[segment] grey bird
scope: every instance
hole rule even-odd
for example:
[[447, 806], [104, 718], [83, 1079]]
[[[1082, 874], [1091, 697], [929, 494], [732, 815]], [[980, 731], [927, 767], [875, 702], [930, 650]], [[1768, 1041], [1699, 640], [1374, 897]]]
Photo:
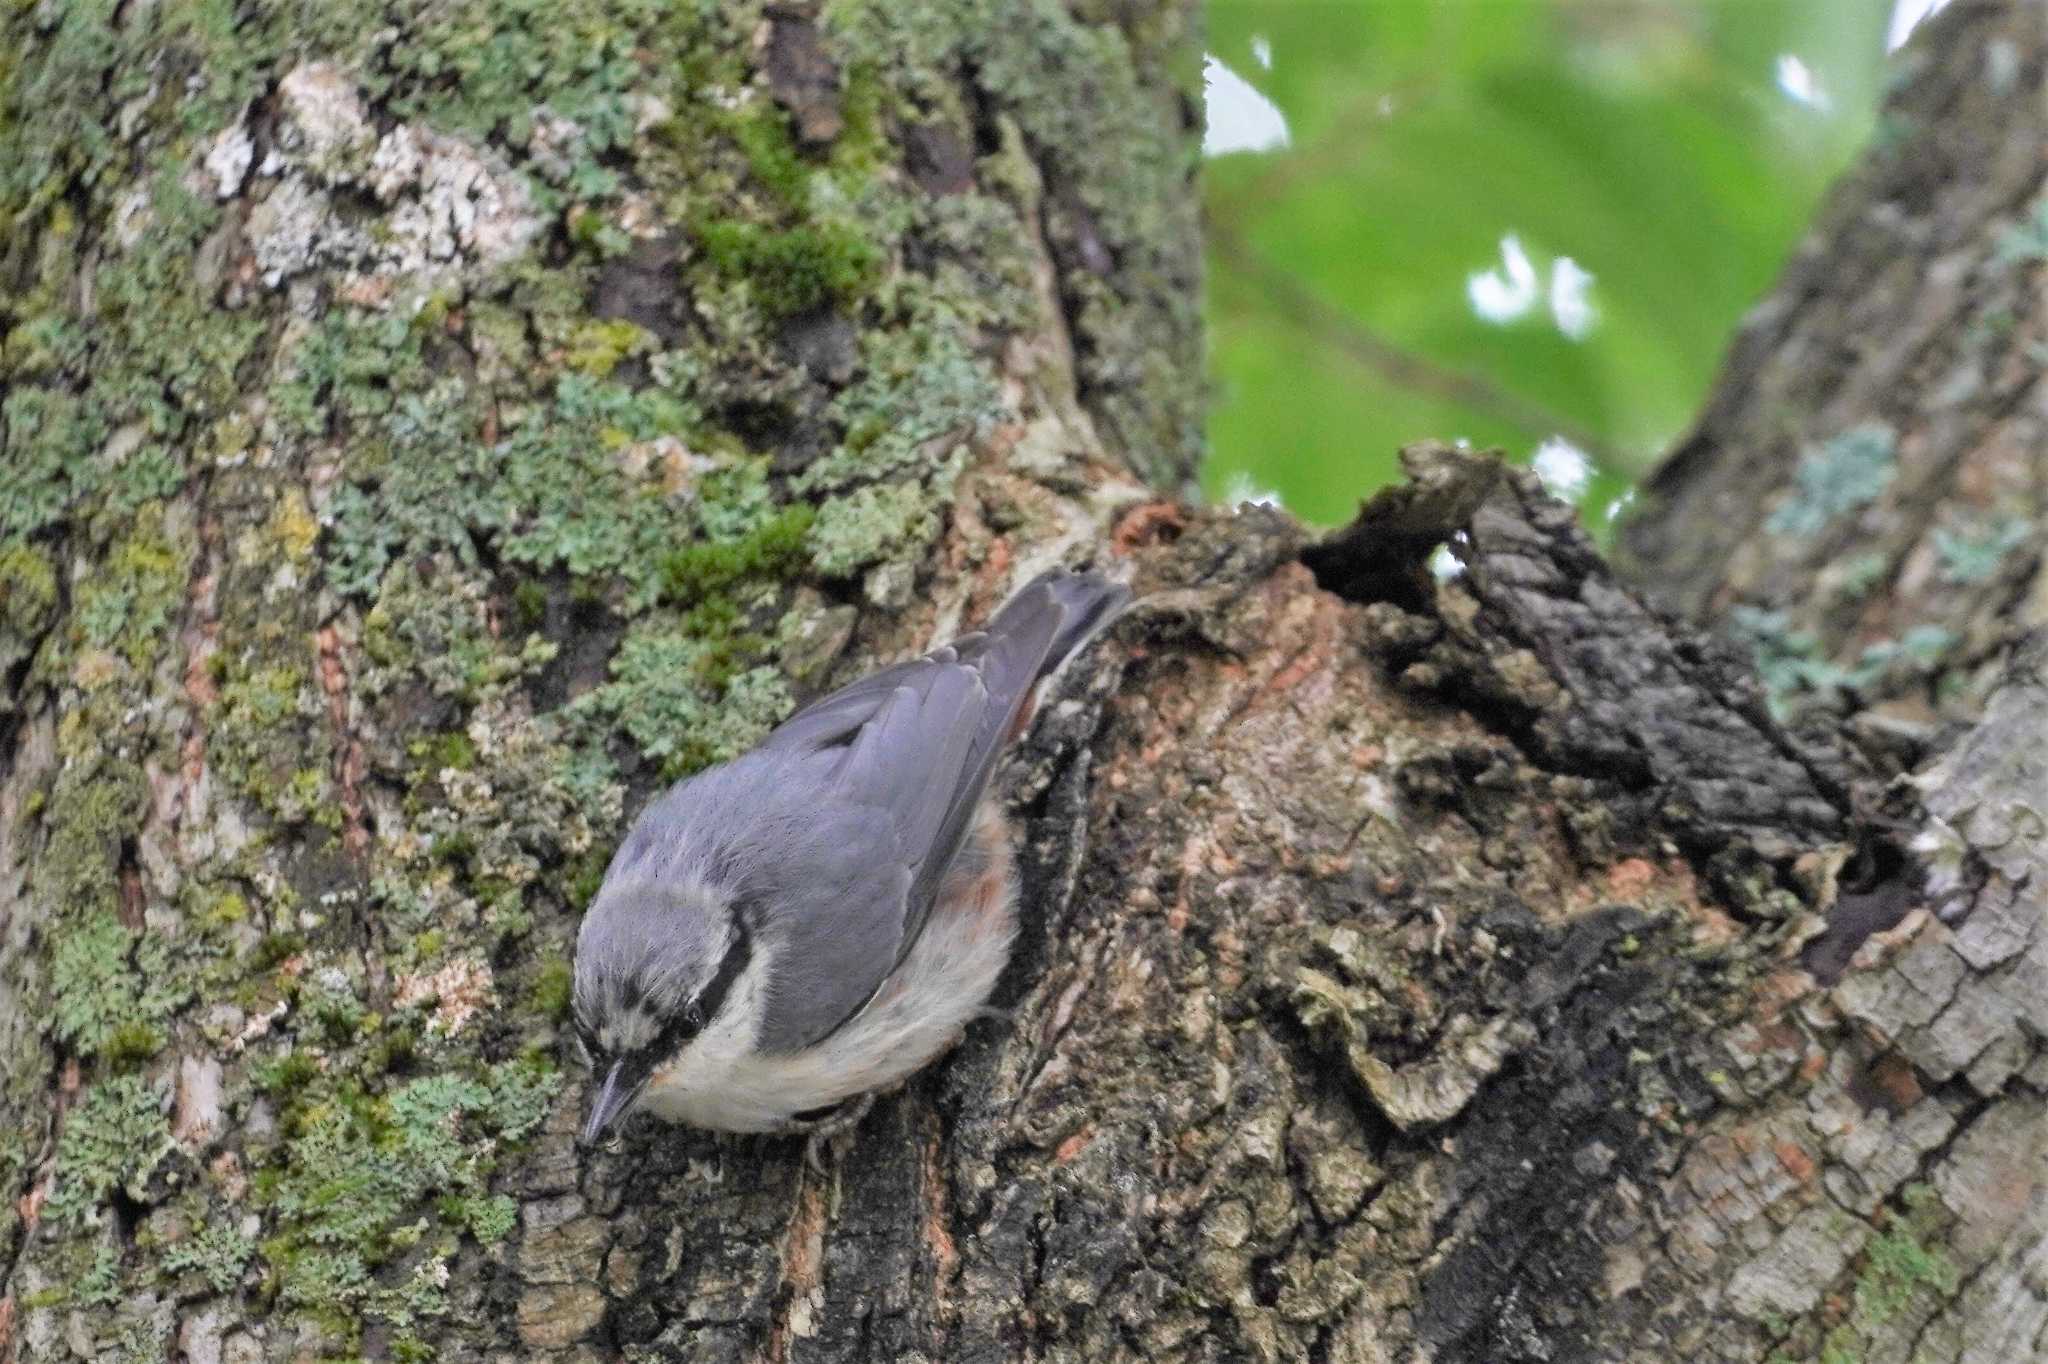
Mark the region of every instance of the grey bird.
[[593, 1090], [581, 1139], [588, 1146], [633, 1110], [706, 1128], [748, 1133], [826, 1130], [948, 1049], [983, 1007], [1006, 962], [1016, 930], [1016, 894], [1006, 824], [988, 793], [999, 754], [1026, 722], [1036, 687], [1126, 607], [1129, 590], [1097, 574], [1053, 570], [1023, 587], [976, 633], [866, 676], [800, 710], [745, 755], [681, 781], [643, 812], [618, 850], [579, 930], [574, 968], [573, 1021], [593, 1071]]

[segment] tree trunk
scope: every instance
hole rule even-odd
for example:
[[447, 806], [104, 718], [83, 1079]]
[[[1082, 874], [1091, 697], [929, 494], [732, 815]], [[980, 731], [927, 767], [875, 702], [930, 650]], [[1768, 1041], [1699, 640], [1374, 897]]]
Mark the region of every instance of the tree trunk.
[[[2020, 1359], [2048, 1342], [2048, 949], [2035, 862], [2048, 660], [2024, 650], [1913, 794], [1829, 723], [1789, 734], [1735, 653], [1645, 607], [1526, 476], [1435, 446], [1346, 533], [1319, 542], [1279, 514], [1180, 505], [1199, 446], [1193, 141], [1198, 49], [1185, 8], [1023, 2], [994, 21], [972, 6], [439, 6], [415, 15], [234, 17], [170, 6], [15, 12], [0, 150], [5, 472], [0, 487], [0, 1103], [6, 1108], [0, 1338], [9, 1357], [747, 1359]], [[1042, 717], [1004, 781], [1023, 830], [1026, 929], [991, 1018], [811, 1171], [798, 1145], [634, 1124], [617, 1150], [581, 1163], [562, 1021], [573, 927], [628, 813], [673, 775], [741, 750], [800, 698], [972, 618], [1048, 560], [1117, 562], [1145, 599]], [[1944, 108], [1995, 70], [2038, 112], [2044, 43], [1968, 11], [1942, 25], [1900, 106]], [[1424, 565], [1450, 539], [1465, 572], [1439, 583]]]
[[2039, 575], [2048, 433], [2047, 201], [2043, 198], [2048, 7], [1958, 2], [1898, 57], [1902, 83], [1884, 111], [1872, 150], [1836, 190], [1775, 291], [1750, 313], [1699, 423], [1650, 479], [1620, 538], [1622, 563], [1692, 619], [1721, 621], [1756, 644], [1765, 677], [1784, 701], [1867, 714], [1862, 728], [1906, 746], [1940, 718], [1974, 717], [2013, 640], [2048, 621], [2048, 580]]

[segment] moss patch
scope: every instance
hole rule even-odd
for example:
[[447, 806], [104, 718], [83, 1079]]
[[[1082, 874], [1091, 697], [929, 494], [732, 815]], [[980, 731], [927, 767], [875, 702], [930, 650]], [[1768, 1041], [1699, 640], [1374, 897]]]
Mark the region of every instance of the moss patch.
[[743, 223], [708, 223], [696, 233], [707, 257], [722, 273], [747, 282], [762, 305], [772, 316], [781, 317], [856, 298], [874, 280], [880, 260], [877, 248], [852, 228], [834, 224], [774, 230]]

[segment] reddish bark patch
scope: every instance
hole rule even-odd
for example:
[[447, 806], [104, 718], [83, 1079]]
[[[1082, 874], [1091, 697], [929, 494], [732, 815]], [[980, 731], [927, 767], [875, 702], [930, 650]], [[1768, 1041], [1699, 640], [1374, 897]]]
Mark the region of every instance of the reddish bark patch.
[[330, 721], [337, 737], [336, 778], [340, 788], [340, 803], [344, 816], [343, 845], [352, 855], [361, 856], [368, 850], [369, 842], [365, 805], [360, 788], [366, 769], [366, 755], [362, 742], [353, 735], [349, 721], [349, 681], [342, 657], [342, 642], [338, 630], [331, 625], [322, 627], [316, 635], [321, 686], [328, 699]]
[[1126, 556], [1142, 546], [1172, 542], [1186, 526], [1185, 510], [1176, 502], [1160, 501], [1142, 504], [1129, 510], [1117, 522], [1111, 533], [1111, 545], [1116, 553]]

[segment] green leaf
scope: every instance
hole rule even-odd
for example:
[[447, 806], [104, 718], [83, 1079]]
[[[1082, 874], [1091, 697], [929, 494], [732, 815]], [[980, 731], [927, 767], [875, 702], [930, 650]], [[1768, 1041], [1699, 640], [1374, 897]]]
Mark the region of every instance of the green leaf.
[[[1215, 387], [1208, 488], [1272, 490], [1304, 517], [1333, 522], [1394, 473], [1393, 450], [1426, 435], [1503, 446], [1522, 459], [1556, 433], [1597, 455], [1603, 466], [1581, 504], [1601, 508], [1689, 424], [1743, 313], [1767, 289], [1828, 184], [1867, 134], [1883, 72], [1888, 2], [1809, 5], [1792, 0], [1695, 0], [1685, 4], [1588, 6], [1557, 0], [1492, 0], [1485, 4], [1353, 4], [1220, 0], [1210, 8], [1210, 50], [1286, 115], [1292, 143], [1282, 152], [1226, 154], [1206, 163], [1213, 264], [1209, 305]], [[1575, 336], [1552, 304], [1564, 258], [1590, 275], [1591, 322]], [[1470, 281], [1492, 271], [1516, 309], [1494, 321], [1475, 312]], [[1780, 57], [1800, 60], [1826, 104], [1799, 103], [1779, 88]]]

